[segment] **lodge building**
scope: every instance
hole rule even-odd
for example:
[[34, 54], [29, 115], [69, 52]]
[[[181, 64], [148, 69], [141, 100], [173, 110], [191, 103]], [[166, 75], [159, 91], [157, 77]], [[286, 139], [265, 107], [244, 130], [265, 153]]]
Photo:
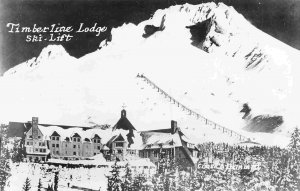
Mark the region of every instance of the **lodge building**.
[[126, 110], [121, 110], [121, 118], [111, 130], [106, 130], [94, 128], [84, 129], [79, 127], [65, 128], [57, 126], [47, 126], [39, 125], [37, 116], [32, 118], [32, 126], [26, 133], [25, 138], [26, 158], [30, 161], [46, 161], [49, 157], [57, 159], [74, 160], [87, 159], [100, 153], [102, 153], [107, 160], [123, 160], [126, 154], [135, 156], [138, 155], [138, 151], [132, 148], [134, 133], [135, 129], [126, 116]]
[[161, 157], [165, 159], [173, 160], [178, 162], [184, 165], [184, 166], [191, 167], [195, 166], [198, 160], [198, 154], [199, 150], [196, 146], [192, 141], [188, 139], [177, 125], [177, 122], [172, 120], [171, 123], [171, 128], [167, 129], [161, 129], [146, 131], [142, 131], [141, 134], [143, 141], [143, 148], [140, 150], [139, 155], [142, 158], [148, 158], [157, 165]]
[[26, 161], [45, 161], [49, 158], [68, 160], [81, 160], [88, 159], [98, 154], [102, 153], [105, 159], [109, 161], [120, 160], [127, 160], [133, 158], [148, 158], [157, 165], [161, 156], [167, 159], [173, 159], [177, 161], [184, 161], [187, 166], [195, 166], [199, 150], [184, 134], [178, 126], [176, 121], [171, 121], [171, 128], [137, 132], [135, 128], [127, 118], [124, 108], [121, 112], [121, 116], [117, 123], [112, 128], [106, 129], [96, 128], [66, 127], [51, 125], [43, 125], [38, 123], [38, 117], [32, 117], [31, 127], [27, 122], [26, 127], [30, 127], [25, 134], [25, 139]]

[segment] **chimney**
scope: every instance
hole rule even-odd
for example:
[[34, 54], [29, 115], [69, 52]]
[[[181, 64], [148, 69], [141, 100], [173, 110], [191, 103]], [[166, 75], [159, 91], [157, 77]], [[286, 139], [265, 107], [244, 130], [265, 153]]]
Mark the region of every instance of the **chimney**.
[[32, 135], [33, 139], [38, 139], [38, 117], [32, 117]]
[[124, 108], [121, 112], [121, 118], [126, 117], [126, 110]]
[[171, 133], [174, 134], [176, 133], [178, 128], [177, 125], [177, 121], [171, 120]]

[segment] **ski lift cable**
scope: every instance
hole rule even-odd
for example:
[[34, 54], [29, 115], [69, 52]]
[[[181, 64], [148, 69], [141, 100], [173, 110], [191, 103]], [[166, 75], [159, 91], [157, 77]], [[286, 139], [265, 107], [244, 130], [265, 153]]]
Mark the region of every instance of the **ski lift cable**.
[[148, 84], [154, 88], [152, 89], [157, 89], [157, 92], [161, 93], [163, 95], [170, 100], [170, 103], [172, 103], [182, 108], [183, 111], [188, 111], [190, 115], [192, 115], [196, 117], [198, 119], [203, 119], [205, 122], [205, 124], [213, 127], [213, 129], [219, 130], [223, 132], [225, 134], [230, 134], [230, 137], [234, 137], [231, 135], [235, 134], [241, 140], [247, 140], [248, 138], [232, 130], [218, 124], [213, 121], [208, 119], [202, 115], [194, 111], [188, 107], [184, 105], [160, 88], [148, 78], [145, 75], [141, 74], [143, 75], [138, 75], [137, 77], [142, 79]]

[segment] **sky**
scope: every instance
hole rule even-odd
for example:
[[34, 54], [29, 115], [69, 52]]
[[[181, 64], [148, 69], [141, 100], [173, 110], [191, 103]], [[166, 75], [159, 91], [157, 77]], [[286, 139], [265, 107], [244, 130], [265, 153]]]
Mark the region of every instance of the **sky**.
[[[98, 48], [101, 41], [110, 37], [110, 31], [112, 27], [117, 27], [129, 22], [137, 24], [142, 21], [147, 19], [158, 9], [165, 8], [173, 5], [186, 3], [197, 4], [210, 1], [204, 0], [128, 0], [123, 1], [115, 0], [48, 0], [44, 1], [38, 0], [2, 0], [0, 4], [0, 43], [1, 47], [0, 52], [0, 75], [10, 68], [33, 57], [38, 56], [41, 50], [49, 44], [62, 44], [69, 53], [77, 58], [94, 51]], [[237, 11], [244, 15], [253, 25], [276, 38], [295, 48], [300, 50], [300, 12], [300, 1], [296, 0], [252, 0], [248, 1], [240, 0], [215, 0], [215, 2], [223, 2], [234, 7]], [[32, 26], [36, 24], [40, 26], [49, 26], [53, 24], [78, 27], [81, 22], [88, 26], [92, 26], [96, 23], [102, 27], [107, 27], [106, 31], [97, 36], [93, 33], [71, 33], [74, 37], [69, 42], [50, 42], [46, 41], [38, 42], [25, 42], [27, 33], [9, 33], [8, 23], [18, 23], [22, 26]]]

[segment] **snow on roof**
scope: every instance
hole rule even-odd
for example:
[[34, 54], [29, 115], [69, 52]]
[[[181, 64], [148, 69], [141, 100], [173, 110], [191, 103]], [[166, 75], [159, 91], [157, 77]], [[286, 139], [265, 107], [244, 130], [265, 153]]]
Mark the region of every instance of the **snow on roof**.
[[98, 162], [106, 162], [105, 158], [104, 158], [102, 153], [96, 155], [92, 157], [89, 158], [91, 159]]
[[105, 144], [104, 147], [100, 150], [110, 150]]
[[50, 140], [50, 136], [55, 132], [56, 132], [60, 135], [61, 139], [61, 140], [65, 140], [66, 138], [70, 138], [77, 133], [82, 139], [82, 140], [89, 139], [93, 139], [96, 134], [101, 138], [102, 142], [106, 143], [113, 135], [113, 133], [109, 130], [95, 129], [91, 129], [85, 130], [81, 128], [77, 127], [66, 129], [56, 126], [49, 126], [47, 127], [40, 125], [38, 126], [43, 135], [45, 140]]
[[237, 145], [247, 147], [256, 147], [263, 146], [261, 144], [250, 140], [246, 140], [248, 141], [244, 141], [237, 144]]
[[145, 133], [146, 135], [144, 136], [149, 136], [145, 143], [143, 144], [147, 145], [151, 145], [151, 147], [160, 145], [161, 144], [165, 146], [170, 145], [170, 147], [177, 147], [182, 146], [181, 140], [179, 134], [177, 133], [173, 134], [169, 133], [160, 133], [152, 132], [150, 133]]
[[144, 166], [153, 167], [155, 168], [156, 167], [155, 164], [154, 164], [149, 160], [151, 159], [145, 158], [142, 159], [132, 160], [127, 163], [131, 166], [135, 166], [144, 167]]

